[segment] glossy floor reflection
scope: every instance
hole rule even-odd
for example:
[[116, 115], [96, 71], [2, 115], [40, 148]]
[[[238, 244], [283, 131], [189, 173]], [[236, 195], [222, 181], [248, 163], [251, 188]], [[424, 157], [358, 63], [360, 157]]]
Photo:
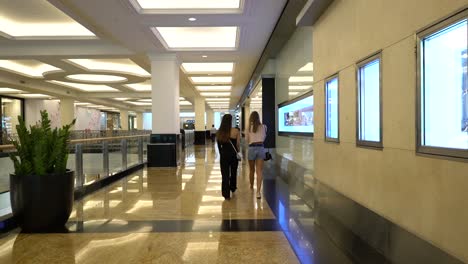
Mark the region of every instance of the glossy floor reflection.
[[238, 190], [230, 201], [225, 201], [221, 194], [221, 175], [216, 150], [211, 144], [205, 147], [190, 147], [185, 152], [185, 162], [178, 168], [171, 169], [167, 168], [162, 169], [150, 168], [139, 171], [75, 203], [74, 209], [67, 227], [69, 231], [65, 233], [43, 234], [21, 234], [16, 230], [0, 237], [0, 263], [298, 263], [299, 261], [274, 214], [265, 199], [256, 200], [255, 191], [249, 189], [246, 163], [240, 166], [238, 178]]

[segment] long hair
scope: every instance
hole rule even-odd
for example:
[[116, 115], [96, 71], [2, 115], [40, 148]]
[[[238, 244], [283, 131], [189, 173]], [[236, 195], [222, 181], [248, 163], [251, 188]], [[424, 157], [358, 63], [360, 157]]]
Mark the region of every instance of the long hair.
[[219, 142], [224, 142], [224, 143], [229, 141], [232, 125], [232, 115], [230, 114], [225, 114], [222, 119], [221, 124], [217, 132], [216, 137]]
[[253, 111], [250, 115], [249, 120], [249, 131], [256, 133], [260, 124], [261, 124], [259, 115], [257, 111]]

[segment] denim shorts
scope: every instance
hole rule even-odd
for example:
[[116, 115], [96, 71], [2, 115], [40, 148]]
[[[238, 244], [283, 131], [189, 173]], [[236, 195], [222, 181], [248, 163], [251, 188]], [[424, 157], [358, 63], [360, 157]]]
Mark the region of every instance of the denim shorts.
[[249, 146], [248, 151], [248, 160], [263, 160], [265, 157], [265, 150], [263, 146]]

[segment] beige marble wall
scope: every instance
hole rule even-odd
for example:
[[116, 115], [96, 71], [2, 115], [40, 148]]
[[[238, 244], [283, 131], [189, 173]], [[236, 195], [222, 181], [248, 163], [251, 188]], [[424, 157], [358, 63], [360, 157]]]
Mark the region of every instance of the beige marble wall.
[[[468, 263], [468, 210], [466, 204], [468, 197], [468, 162], [418, 156], [415, 151], [415, 123], [416, 69], [415, 47], [416, 43], [415, 32], [420, 29], [458, 10], [468, 3], [466, 0], [415, 0], [411, 1], [401, 0], [388, 1], [384, 0], [336, 0], [314, 26], [313, 47], [315, 108], [314, 171], [317, 178], [331, 187], [464, 261]], [[356, 91], [355, 62], [379, 50], [382, 50], [383, 138], [384, 150], [375, 150], [356, 147]], [[340, 85], [340, 144], [324, 143], [324, 96], [323, 91], [324, 79], [339, 71]]]

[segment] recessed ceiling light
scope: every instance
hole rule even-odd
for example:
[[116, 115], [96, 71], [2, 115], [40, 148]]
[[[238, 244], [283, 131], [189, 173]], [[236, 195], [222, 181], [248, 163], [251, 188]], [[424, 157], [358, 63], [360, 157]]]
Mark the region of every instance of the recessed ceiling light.
[[228, 84], [232, 82], [232, 77], [228, 76], [217, 76], [213, 77], [189, 77], [193, 83], [224, 83]]
[[188, 101], [181, 101], [180, 100], [179, 105], [192, 105], [192, 103]]
[[216, 62], [214, 63], [182, 63], [182, 69], [187, 73], [209, 73], [207, 72], [214, 73], [231, 73], [233, 70], [234, 63], [230, 62]]
[[303, 86], [299, 86], [299, 85], [297, 86], [289, 86], [289, 90], [305, 90], [310, 89], [313, 87], [309, 85]]
[[229, 96], [230, 94], [230, 92], [201, 92], [200, 95], [203, 96]]
[[56, 71], [60, 69], [51, 65], [43, 63], [38, 61], [32, 60], [0, 60], [0, 68], [19, 74], [30, 77], [42, 78], [44, 73], [51, 71]]
[[142, 102], [128, 102], [128, 103], [139, 106], [148, 106], [152, 105], [152, 103]]
[[205, 98], [205, 101], [230, 101], [230, 98]]
[[110, 71], [126, 73], [138, 75], [144, 77], [149, 77], [152, 75], [129, 59], [69, 59], [65, 61], [67, 61], [85, 68], [85, 69], [90, 70]]
[[192, 22], [197, 20], [197, 18], [193, 17], [188, 18], [189, 21], [193, 21]]
[[112, 98], [119, 101], [124, 101], [129, 99], [131, 98]]
[[77, 106], [85, 106], [90, 105], [90, 103], [82, 102], [75, 102], [74, 104]]
[[138, 4], [144, 9], [236, 9], [240, 8], [240, 0], [195, 0], [197, 1], [191, 0], [170, 0], [172, 1], [164, 0], [137, 0]]
[[130, 84], [124, 85], [131, 88], [137, 91], [150, 91], [152, 90], [152, 86], [150, 81], [148, 79], [148, 81], [141, 83]]
[[205, 55], [202, 55], [202, 58], [207, 58], [209, 56]]
[[138, 99], [140, 100], [136, 100], [139, 102], [152, 102], [152, 99]]
[[94, 85], [88, 84], [74, 83], [58, 81], [53, 80], [51, 81], [46, 81], [48, 82], [60, 85], [78, 89], [84, 91], [88, 92], [107, 91], [118, 91], [117, 89], [110, 87], [106, 85]]
[[232, 50], [236, 48], [238, 27], [155, 27], [151, 29], [167, 48], [172, 49], [200, 50], [207, 49], [214, 50], [218, 49], [225, 50]]
[[289, 83], [300, 83], [313, 82], [313, 80], [314, 80], [312, 76], [293, 76], [289, 77]]
[[289, 92], [289, 95], [296, 95], [300, 92]]
[[89, 74], [74, 74], [66, 76], [67, 79], [80, 81], [99, 82], [115, 82], [128, 81], [125, 77], [113, 75], [90, 74]]
[[13, 93], [22, 92], [21, 90], [9, 88], [0, 88], [0, 93]]
[[199, 91], [229, 91], [231, 90], [231, 86], [196, 86], [196, 89]]
[[46, 1], [28, 1], [26, 6], [24, 1], [17, 3], [1, 1], [0, 10], [2, 10], [0, 18], [0, 31], [13, 38], [55, 39], [60, 38], [96, 38], [93, 33], [51, 4]]

